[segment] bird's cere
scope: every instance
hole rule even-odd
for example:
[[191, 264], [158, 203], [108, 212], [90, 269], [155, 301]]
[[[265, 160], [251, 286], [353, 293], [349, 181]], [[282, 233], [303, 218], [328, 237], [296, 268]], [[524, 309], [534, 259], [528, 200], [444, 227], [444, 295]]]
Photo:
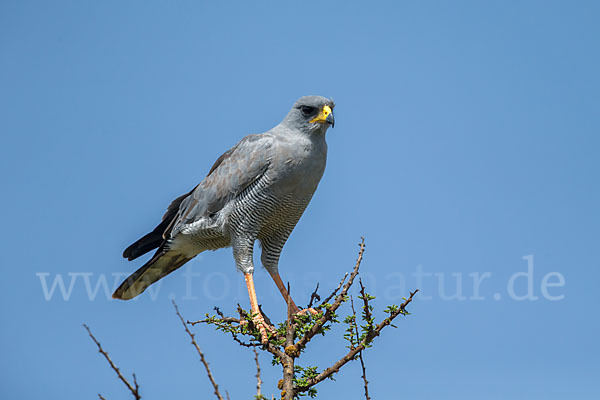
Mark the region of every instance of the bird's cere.
[[333, 117], [332, 112], [333, 112], [330, 106], [328, 105], [324, 105], [319, 114], [314, 119], [310, 120], [310, 123], [318, 122], [319, 123], [328, 123]]

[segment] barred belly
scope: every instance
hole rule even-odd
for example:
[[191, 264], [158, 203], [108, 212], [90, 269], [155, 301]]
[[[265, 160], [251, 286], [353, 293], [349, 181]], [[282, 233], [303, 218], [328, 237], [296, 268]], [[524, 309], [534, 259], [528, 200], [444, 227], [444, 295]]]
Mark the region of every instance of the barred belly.
[[300, 196], [296, 193], [284, 195], [278, 195], [269, 187], [267, 178], [259, 180], [235, 200], [229, 219], [230, 231], [232, 235], [262, 240], [263, 245], [271, 239], [283, 239], [284, 242], [292, 231], [312, 198], [313, 192], [304, 193]]

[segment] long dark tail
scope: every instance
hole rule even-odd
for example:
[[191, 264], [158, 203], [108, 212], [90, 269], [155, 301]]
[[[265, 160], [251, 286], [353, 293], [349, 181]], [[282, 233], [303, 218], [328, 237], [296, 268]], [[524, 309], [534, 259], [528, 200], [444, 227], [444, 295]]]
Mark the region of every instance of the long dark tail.
[[128, 259], [129, 261], [133, 260], [150, 251], [159, 247], [164, 241], [163, 234], [170, 221], [168, 220], [163, 220], [153, 231], [147, 234], [126, 248], [123, 253], [123, 257]]
[[180, 206], [184, 199], [190, 195], [194, 190], [178, 197], [172, 201], [163, 217], [161, 222], [155, 229], [138, 240], [125, 249], [123, 253], [123, 257], [131, 261], [146, 253], [163, 245], [164, 239], [168, 234], [172, 224], [176, 218]]
[[148, 287], [152, 284], [180, 267], [191, 259], [181, 254], [174, 250], [169, 250], [159, 249], [152, 258], [124, 281], [113, 294], [112, 297], [116, 299], [129, 300], [139, 295]]

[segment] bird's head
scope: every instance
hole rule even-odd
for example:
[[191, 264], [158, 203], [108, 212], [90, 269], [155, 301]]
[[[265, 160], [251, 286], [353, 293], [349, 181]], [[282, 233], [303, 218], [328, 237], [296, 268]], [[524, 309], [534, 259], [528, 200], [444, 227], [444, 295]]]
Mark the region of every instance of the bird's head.
[[297, 129], [310, 133], [324, 133], [329, 126], [333, 127], [335, 121], [333, 111], [335, 104], [333, 100], [320, 96], [305, 96], [296, 101], [294, 105], [282, 123], [288, 128]]

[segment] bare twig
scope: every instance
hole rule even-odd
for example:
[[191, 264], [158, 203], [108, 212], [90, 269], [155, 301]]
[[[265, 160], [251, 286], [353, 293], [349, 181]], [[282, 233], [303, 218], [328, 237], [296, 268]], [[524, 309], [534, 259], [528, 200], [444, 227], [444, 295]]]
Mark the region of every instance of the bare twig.
[[180, 313], [177, 305], [173, 299], [172, 303], [175, 309], [176, 313], [180, 320], [186, 332], [191, 338], [191, 342], [195, 348], [204, 366], [209, 379], [214, 389], [214, 393], [219, 400], [224, 400], [222, 396], [219, 391], [218, 385], [215, 381], [211, 371], [203, 353], [200, 348], [195, 339], [195, 335], [189, 330], [185, 321]]
[[[236, 318], [228, 317], [225, 316], [219, 307], [215, 307], [213, 308], [219, 317], [221, 317], [221, 322], [232, 323], [230, 322], [235, 322], [240, 323], [240, 320]], [[187, 321], [187, 323], [193, 326], [207, 321], [208, 320], [202, 319], [198, 321]]]
[[[362, 372], [362, 377], [364, 384], [364, 388], [365, 396], [366, 400], [370, 400], [368, 392], [368, 381], [366, 377], [366, 369], [362, 353], [360, 350], [359, 355], [359, 359], [361, 364]], [[358, 326], [355, 322], [354, 326], [357, 343], [360, 339], [359, 333]], [[356, 322], [356, 312], [353, 304], [353, 300], [351, 295], [351, 306], [354, 317]], [[365, 297], [364, 288], [359, 278], [361, 286], [361, 293], [364, 299]], [[365, 303], [365, 305], [368, 309], [368, 299]]]
[[258, 352], [256, 349], [256, 347], [252, 347], [254, 353], [257, 372], [256, 374], [257, 382], [257, 398], [261, 398], [261, 389], [262, 385], [261, 374], [261, 370], [259, 361]]
[[316, 287], [312, 294], [311, 295], [309, 303], [307, 306], [307, 310], [308, 309], [312, 308], [314, 300], [320, 301], [321, 299], [321, 298], [318, 293], [319, 285], [319, 283], [317, 283]]
[[265, 321], [269, 326], [273, 326], [273, 324], [267, 314], [263, 311], [262, 306], [261, 304], [258, 305], [259, 309], [259, 310], [263, 317]]
[[319, 308], [323, 308], [325, 304], [326, 304], [335, 296], [342, 286], [348, 276], [348, 272], [346, 272], [343, 277], [339, 284], [329, 296], [323, 301], [319, 307]]
[[366, 400], [370, 400], [369, 394], [368, 391], [368, 383], [369, 383], [366, 377], [366, 369], [362, 353], [362, 350], [359, 354], [359, 359], [361, 364], [362, 372], [362, 376], [364, 384], [364, 391]]
[[99, 400], [106, 400], [99, 392], [98, 394]]
[[[103, 355], [109, 364], [111, 368], [115, 371], [118, 377], [125, 385], [130, 391], [136, 400], [142, 399], [139, 393], [139, 387], [134, 373], [133, 376], [134, 385], [132, 386], [128, 380], [122, 375], [119, 369], [113, 362], [106, 351], [102, 347], [99, 341], [95, 337], [92, 333], [89, 327], [85, 324], [82, 326], [87, 330], [88, 334], [98, 347], [98, 351]], [[99, 398], [103, 399], [103, 397], [98, 393]]]

